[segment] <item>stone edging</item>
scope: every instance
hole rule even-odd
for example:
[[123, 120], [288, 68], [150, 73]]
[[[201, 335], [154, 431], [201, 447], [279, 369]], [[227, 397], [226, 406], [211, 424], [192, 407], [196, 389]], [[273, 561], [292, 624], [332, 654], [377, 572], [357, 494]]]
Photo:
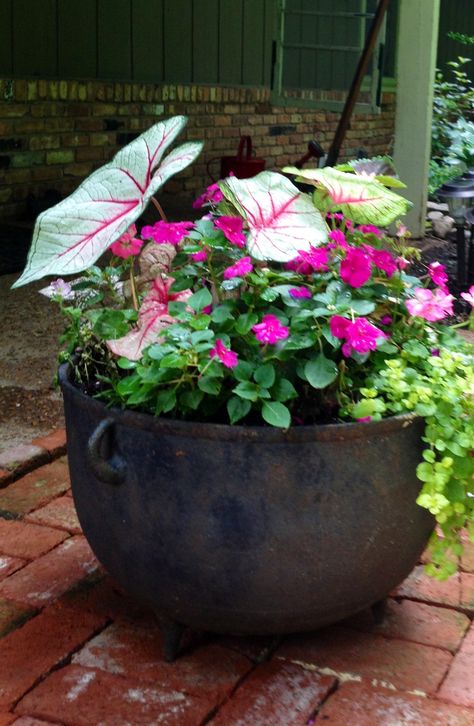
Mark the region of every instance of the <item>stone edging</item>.
[[54, 430], [44, 437], [35, 439], [29, 444], [22, 444], [8, 449], [0, 454], [0, 490], [26, 473], [42, 465], [49, 463], [58, 458], [66, 453], [66, 433], [64, 428]]

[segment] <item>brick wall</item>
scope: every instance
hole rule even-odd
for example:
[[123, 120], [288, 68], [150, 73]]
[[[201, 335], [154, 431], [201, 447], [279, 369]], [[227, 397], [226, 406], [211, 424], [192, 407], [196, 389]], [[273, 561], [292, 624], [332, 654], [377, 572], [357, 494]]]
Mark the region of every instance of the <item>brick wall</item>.
[[[309, 139], [316, 138], [327, 150], [340, 114], [313, 109], [287, 108], [270, 104], [270, 90], [262, 88], [236, 88], [201, 86], [180, 86], [103, 82], [16, 80], [0, 82], [0, 217], [21, 219], [27, 216], [27, 198], [32, 195], [40, 199], [51, 189], [66, 197], [91, 171], [110, 159], [119, 148], [130, 140], [130, 135], [142, 132], [158, 120], [177, 114], [189, 115], [188, 128], [179, 139], [199, 139], [205, 142], [204, 152], [195, 164], [166, 184], [166, 191], [192, 197], [210, 182], [205, 165], [209, 159], [235, 153], [240, 134], [251, 134], [256, 154], [267, 159], [267, 168], [278, 168], [303, 156]], [[393, 134], [395, 97], [385, 96], [381, 115], [355, 115], [343, 149], [343, 158], [354, 157], [361, 146], [372, 155], [389, 152]], [[216, 162], [212, 167], [217, 174], [219, 166]]]

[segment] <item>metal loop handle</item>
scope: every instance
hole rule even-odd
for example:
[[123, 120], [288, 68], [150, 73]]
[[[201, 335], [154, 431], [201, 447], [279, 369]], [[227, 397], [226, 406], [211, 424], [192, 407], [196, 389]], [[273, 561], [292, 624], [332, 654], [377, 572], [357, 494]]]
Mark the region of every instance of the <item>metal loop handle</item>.
[[90, 437], [87, 446], [88, 463], [96, 477], [100, 480], [106, 483], [116, 485], [120, 484], [125, 480], [127, 466], [125, 460], [117, 454], [113, 452], [113, 439], [112, 434], [115, 423], [113, 418], [108, 418], [101, 421]]

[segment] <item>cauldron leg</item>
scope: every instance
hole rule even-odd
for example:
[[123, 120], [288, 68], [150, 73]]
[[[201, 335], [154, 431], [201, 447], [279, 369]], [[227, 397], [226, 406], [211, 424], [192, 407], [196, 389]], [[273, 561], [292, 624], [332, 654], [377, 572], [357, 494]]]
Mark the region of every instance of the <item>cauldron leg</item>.
[[166, 662], [174, 662], [178, 654], [181, 638], [185, 628], [185, 626], [171, 619], [158, 616], [158, 618], [163, 639], [163, 655]]
[[384, 599], [378, 601], [371, 606], [371, 610], [373, 619], [375, 625], [379, 625], [383, 622], [386, 611], [387, 605], [387, 601], [385, 597]]

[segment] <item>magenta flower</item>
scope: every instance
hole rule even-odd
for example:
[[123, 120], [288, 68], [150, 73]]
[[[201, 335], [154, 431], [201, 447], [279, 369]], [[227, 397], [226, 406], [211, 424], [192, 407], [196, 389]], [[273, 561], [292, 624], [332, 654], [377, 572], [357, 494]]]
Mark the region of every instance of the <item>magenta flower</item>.
[[358, 227], [358, 231], [359, 231], [365, 234], [372, 234], [379, 239], [381, 238], [383, 234], [382, 230], [375, 226], [370, 224], [365, 224], [367, 225], [362, 225]]
[[282, 324], [277, 317], [271, 314], [267, 314], [262, 317], [262, 322], [253, 326], [252, 329], [255, 333], [257, 341], [264, 343], [274, 344], [289, 337], [289, 328], [283, 325]]
[[398, 269], [396, 261], [389, 251], [373, 249], [371, 256], [373, 262], [376, 267], [386, 273], [387, 277], [391, 277]]
[[390, 315], [383, 315], [380, 320], [381, 324], [385, 325], [389, 325], [391, 324], [393, 319], [392, 318]]
[[243, 277], [251, 272], [253, 268], [250, 257], [247, 256], [240, 259], [235, 264], [224, 269], [224, 274], [223, 272], [224, 279], [231, 279], [237, 277]]
[[310, 274], [314, 271], [326, 271], [328, 268], [328, 251], [325, 247], [317, 248], [311, 246], [308, 251], [298, 250], [298, 256], [284, 265], [286, 269], [295, 271], [301, 274]]
[[209, 186], [206, 189], [193, 203], [193, 208], [198, 209], [202, 207], [207, 203], [211, 204], [216, 205], [222, 201], [224, 197], [219, 187], [218, 183], [214, 183]]
[[131, 225], [125, 233], [115, 242], [110, 247], [110, 249], [113, 254], [124, 259], [125, 259], [133, 255], [138, 255], [144, 243], [142, 240], [136, 237], [137, 231], [135, 225]]
[[221, 339], [217, 339], [214, 348], [212, 348], [209, 354], [211, 358], [215, 357], [217, 356], [223, 365], [228, 368], [233, 368], [238, 365], [238, 358], [237, 354], [225, 346]]
[[301, 286], [296, 288], [292, 288], [289, 290], [289, 294], [294, 298], [308, 298], [306, 299], [312, 298], [312, 294], [310, 290], [303, 286]]
[[434, 292], [428, 289], [422, 288], [416, 288], [414, 291], [414, 298], [406, 301], [406, 306], [409, 312], [413, 316], [420, 317], [426, 320], [433, 322], [441, 320], [449, 314], [453, 314], [453, 296], [441, 288], [436, 288]]
[[360, 423], [364, 423], [369, 422], [372, 420], [372, 416], [368, 416], [364, 417], [358, 418], [355, 420]]
[[202, 262], [206, 260], [207, 258], [207, 254], [206, 250], [201, 250], [193, 254], [192, 252], [190, 255], [191, 259], [196, 262]]
[[387, 339], [387, 335], [363, 317], [358, 318], [353, 323], [351, 320], [335, 315], [330, 319], [330, 330], [333, 336], [346, 341], [342, 347], [342, 352], [345, 357], [349, 357], [354, 352], [361, 354], [368, 353], [376, 349], [378, 339]]
[[335, 229], [330, 232], [328, 236], [335, 244], [335, 245], [345, 249], [348, 247], [345, 234], [339, 229]]
[[468, 292], [463, 292], [459, 295], [464, 299], [474, 308], [474, 285], [470, 287]]
[[345, 259], [341, 262], [340, 271], [341, 277], [344, 282], [349, 285], [356, 288], [360, 287], [365, 284], [370, 277], [371, 273], [371, 262], [369, 257], [363, 250], [356, 248], [348, 248]]
[[436, 261], [432, 263], [428, 266], [428, 272], [433, 283], [436, 285], [444, 287], [448, 281], [448, 276], [445, 267], [440, 263]]
[[222, 216], [214, 220], [214, 227], [222, 231], [225, 237], [233, 244], [241, 248], [244, 248], [246, 244], [246, 239], [243, 230], [243, 221], [240, 217]]
[[160, 221], [153, 225], [144, 226], [141, 231], [142, 236], [146, 239], [151, 239], [158, 244], [168, 243], [176, 246], [188, 233], [194, 226], [193, 221], [173, 222], [171, 223]]

